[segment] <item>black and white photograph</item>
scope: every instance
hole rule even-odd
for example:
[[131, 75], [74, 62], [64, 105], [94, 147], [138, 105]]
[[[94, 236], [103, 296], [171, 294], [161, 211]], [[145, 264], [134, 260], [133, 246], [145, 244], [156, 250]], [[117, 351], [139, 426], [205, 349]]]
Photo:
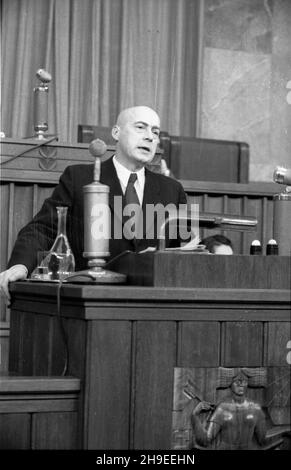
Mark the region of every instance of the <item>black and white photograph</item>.
[[262, 465], [290, 457], [291, 444], [290, 378], [291, 374], [291, 0], [0, 0], [1, 25], [0, 222], [0, 456], [19, 463], [81, 464], [86, 466], [181, 465], [225, 464], [237, 461]]

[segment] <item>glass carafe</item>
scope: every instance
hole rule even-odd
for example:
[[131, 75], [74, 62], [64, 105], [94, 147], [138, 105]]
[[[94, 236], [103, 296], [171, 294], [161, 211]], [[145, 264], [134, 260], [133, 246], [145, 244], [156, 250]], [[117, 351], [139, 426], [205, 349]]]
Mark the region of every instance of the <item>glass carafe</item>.
[[51, 280], [62, 280], [75, 271], [75, 260], [66, 233], [67, 207], [57, 207], [58, 223], [58, 229], [57, 236], [51, 249], [38, 268], [38, 272], [45, 273], [38, 277], [34, 272], [31, 277], [36, 279]]

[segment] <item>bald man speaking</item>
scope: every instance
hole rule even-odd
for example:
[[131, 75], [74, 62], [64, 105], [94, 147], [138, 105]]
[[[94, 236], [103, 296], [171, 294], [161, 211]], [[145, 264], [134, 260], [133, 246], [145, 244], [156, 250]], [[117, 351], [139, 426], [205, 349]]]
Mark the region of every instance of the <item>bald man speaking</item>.
[[[143, 106], [138, 106], [123, 110], [119, 115], [115, 124], [112, 129], [112, 135], [116, 142], [116, 151], [115, 155], [101, 164], [101, 171], [100, 182], [110, 187], [109, 200], [111, 216], [111, 237], [109, 241], [110, 260], [125, 250], [138, 251], [157, 246], [158, 240], [157, 230], [147, 234], [147, 223], [144, 224], [138, 237], [128, 237], [123, 230], [121, 236], [114, 236], [117, 232], [116, 225], [122, 218], [115, 207], [121, 207], [114, 201], [119, 197], [123, 202], [123, 208], [126, 201], [139, 205], [144, 217], [147, 207], [159, 204], [165, 207], [169, 204], [177, 207], [186, 204], [186, 195], [180, 183], [166, 176], [152, 172], [145, 168], [146, 164], [150, 163], [154, 157], [159, 142], [160, 124], [160, 119], [158, 115], [153, 109]], [[37, 251], [49, 251], [57, 234], [57, 206], [68, 206], [67, 232], [70, 245], [74, 254], [76, 263], [76, 270], [86, 269], [86, 261], [82, 256], [84, 248], [83, 186], [92, 183], [94, 165], [83, 164], [68, 166], [61, 176], [59, 183], [49, 198], [45, 200], [41, 209], [31, 222], [22, 229], [19, 233], [6, 270], [0, 274], [0, 291], [9, 301], [9, 282], [24, 279], [32, 272], [37, 263]], [[171, 246], [177, 246], [177, 240], [171, 240]]]

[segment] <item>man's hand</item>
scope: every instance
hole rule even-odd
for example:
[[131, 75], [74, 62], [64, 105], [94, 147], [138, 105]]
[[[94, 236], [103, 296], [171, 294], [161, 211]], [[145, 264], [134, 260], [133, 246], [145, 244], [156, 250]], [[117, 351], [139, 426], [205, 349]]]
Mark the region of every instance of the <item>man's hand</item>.
[[17, 280], [24, 279], [27, 277], [28, 271], [26, 267], [26, 266], [19, 264], [15, 265], [8, 269], [0, 273], [0, 294], [6, 298], [6, 302], [8, 303], [10, 302], [9, 283]]

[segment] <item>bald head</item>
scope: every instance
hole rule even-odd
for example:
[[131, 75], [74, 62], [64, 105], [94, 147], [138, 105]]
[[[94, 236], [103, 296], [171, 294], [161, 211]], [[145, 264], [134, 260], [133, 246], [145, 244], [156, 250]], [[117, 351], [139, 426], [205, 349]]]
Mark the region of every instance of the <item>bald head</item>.
[[128, 108], [122, 110], [118, 116], [117, 120], [116, 125], [120, 127], [124, 126], [127, 122], [133, 120], [133, 121], [137, 120], [141, 120], [139, 118], [146, 117], [150, 116], [152, 120], [153, 118], [157, 121], [158, 127], [160, 124], [160, 119], [158, 115], [152, 108], [145, 106], [137, 106]]

